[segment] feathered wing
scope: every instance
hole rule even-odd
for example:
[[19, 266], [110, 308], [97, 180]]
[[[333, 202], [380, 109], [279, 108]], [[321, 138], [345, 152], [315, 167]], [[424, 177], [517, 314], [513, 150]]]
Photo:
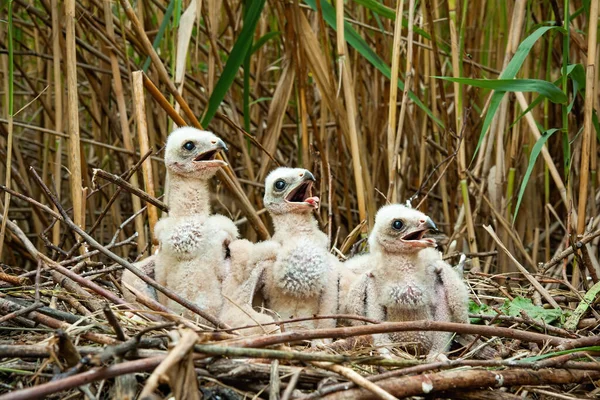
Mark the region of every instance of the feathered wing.
[[[224, 295], [226, 296], [221, 317], [224, 322], [233, 327], [237, 327], [257, 324], [259, 325], [274, 322], [274, 319], [268, 315], [256, 311], [253, 307], [253, 302], [255, 297], [260, 290], [263, 284], [263, 276], [265, 269], [270, 267], [273, 261], [269, 260], [265, 260], [257, 264], [253, 264], [250, 270], [249, 276], [240, 284], [236, 285], [226, 284], [224, 288]], [[253, 334], [271, 332], [279, 328], [271, 325], [265, 328], [260, 327], [243, 330], [242, 334]]]
[[[344, 313], [362, 316], [366, 316], [367, 311], [366, 307], [367, 297], [367, 292], [369, 281], [370, 280], [367, 274], [363, 273], [358, 276], [350, 286], [347, 294], [343, 300], [341, 306]], [[353, 322], [353, 324], [357, 324], [357, 322]]]
[[436, 271], [442, 286], [447, 306], [449, 312], [450, 322], [454, 322], [469, 323], [468, 312], [468, 308], [469, 294], [466, 286], [457, 272], [450, 265], [441, 260], [436, 263]]

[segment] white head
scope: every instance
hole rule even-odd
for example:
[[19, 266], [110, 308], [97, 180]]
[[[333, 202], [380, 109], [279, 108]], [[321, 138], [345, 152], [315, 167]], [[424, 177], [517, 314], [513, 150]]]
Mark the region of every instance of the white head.
[[312, 186], [315, 181], [315, 179], [311, 172], [305, 169], [280, 167], [271, 172], [266, 178], [265, 183], [264, 205], [271, 214], [298, 213], [307, 213], [319, 207], [319, 198], [312, 195]]
[[223, 161], [215, 158], [220, 151], [227, 151], [227, 147], [225, 143], [213, 133], [190, 127], [183, 127], [177, 129], [170, 134], [167, 140], [165, 155], [165, 164], [168, 170], [173, 174], [193, 177], [205, 180], [210, 179], [219, 169], [227, 164]]
[[436, 243], [434, 239], [422, 237], [428, 230], [437, 230], [437, 228], [431, 219], [420, 211], [398, 204], [394, 204], [381, 207], [376, 216], [374, 228], [369, 238], [369, 244], [372, 251], [383, 251], [387, 253], [397, 253], [408, 254], [415, 253], [425, 248], [431, 247], [435, 247]]

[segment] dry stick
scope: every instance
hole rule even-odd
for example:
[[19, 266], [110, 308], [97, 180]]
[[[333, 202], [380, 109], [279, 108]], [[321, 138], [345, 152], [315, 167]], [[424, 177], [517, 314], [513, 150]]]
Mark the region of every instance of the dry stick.
[[575, 252], [575, 248], [581, 245], [584, 245], [590, 242], [595, 238], [600, 236], [600, 229], [584, 236], [572, 246], [571, 246], [560, 253], [554, 256], [551, 260], [544, 264], [540, 270], [542, 273], [553, 267], [557, 265], [565, 258], [571, 255]]
[[[337, 50], [339, 61], [342, 83], [347, 114], [352, 162], [356, 188], [356, 193], [359, 215], [359, 220], [362, 221], [367, 218], [365, 196], [366, 190], [372, 190], [365, 188], [359, 145], [358, 130], [356, 124], [356, 112], [355, 96], [351, 72], [350, 57], [347, 50], [345, 36], [343, 27], [345, 23], [344, 18], [344, 2], [338, 1], [335, 6], [336, 14], [336, 22], [339, 29], [336, 30], [337, 34]], [[375, 216], [370, 215], [370, 220]], [[396, 85], [396, 82], [391, 83]]]
[[[135, 151], [129, 125], [123, 85], [116, 52], [114, 47], [110, 46], [109, 54], [112, 73], [112, 82], [114, 86], [114, 94], [116, 98], [119, 117], [119, 121], [122, 135], [122, 142], [125, 148], [131, 152]], [[112, 2], [108, 0], [104, 0], [104, 15], [106, 27], [106, 36], [111, 42], [115, 42], [112, 8]], [[141, 214], [135, 220], [135, 224], [136, 230], [139, 234], [138, 239], [138, 248], [143, 249], [146, 244], [146, 240], [144, 230], [144, 220]], [[141, 202], [139, 198], [134, 196], [133, 192], [131, 197], [134, 215], [141, 209]], [[138, 178], [136, 174], [132, 174], [130, 177], [132, 187], [139, 188]], [[125, 161], [128, 168], [133, 167], [133, 161], [131, 157], [126, 157]], [[139, 100], [135, 100], [133, 104], [137, 104]]]
[[361, 316], [350, 314], [335, 314], [333, 315], [320, 315], [309, 317], [297, 318], [281, 320], [267, 323], [259, 324], [248, 325], [237, 327], [233, 327], [230, 329], [224, 330], [229, 332], [239, 330], [254, 328], [262, 326], [278, 325], [282, 325], [289, 324], [295, 322], [309, 321], [325, 319], [345, 319], [361, 321], [366, 322], [373, 324], [378, 324], [383, 321], [380, 321]]
[[160, 364], [153, 372], [146, 382], [144, 388], [139, 397], [141, 399], [151, 399], [154, 392], [158, 386], [160, 380], [164, 380], [164, 376], [167, 375], [167, 371], [172, 368], [178, 363], [191, 351], [193, 351], [193, 347], [198, 339], [198, 335], [194, 332], [190, 330], [186, 330], [181, 336], [177, 344]]
[[[193, 303], [181, 297], [177, 294], [169, 289], [164, 287], [148, 276], [141, 271], [131, 263], [115, 254], [99, 243], [73, 222], [65, 211], [59, 206], [59, 210], [63, 218], [62, 222], [76, 232], [92, 247], [99, 251], [110, 259], [126, 268], [146, 283], [164, 294], [171, 299], [210, 322], [216, 326], [227, 329], [230, 328], [215, 317], [209, 314]], [[47, 197], [53, 204], [58, 204], [56, 197], [42, 181], [33, 167], [29, 167], [35, 179], [40, 186]]]
[[[54, 127], [57, 132], [62, 132], [63, 128], [63, 86], [61, 80], [61, 69], [60, 64], [61, 60], [60, 35], [61, 30], [60, 27], [59, 16], [60, 8], [57, 3], [57, 0], [51, 0], [53, 58], [52, 56], [53, 66], [55, 125]], [[55, 153], [53, 177], [55, 186], [55, 192], [61, 194], [62, 140], [60, 137], [55, 137]], [[52, 243], [57, 246], [60, 242], [60, 224], [54, 224], [52, 234]]]
[[[404, 123], [406, 116], [408, 105], [408, 96], [413, 80], [413, 37], [414, 15], [415, 8], [414, 5], [414, 0], [409, 0], [408, 11], [409, 12], [408, 25], [406, 60], [405, 79], [399, 118], [398, 125], [396, 129], [392, 154], [399, 154], [404, 130]], [[392, 162], [390, 166], [390, 175], [393, 179], [390, 183], [387, 195], [388, 200], [394, 203], [398, 202], [398, 191], [395, 187], [396, 174], [398, 165], [398, 157], [392, 157]], [[393, 80], [392, 85], [397, 87], [397, 80]], [[409, 117], [408, 121], [409, 125], [413, 123], [412, 118]], [[400, 32], [397, 33], [400, 37]]]
[[[47, 265], [52, 269], [84, 287], [86, 287], [116, 304], [123, 305], [128, 308], [132, 309], [125, 301], [110, 291], [100, 286], [91, 280], [84, 278], [70, 270], [57, 263], [43, 254], [39, 252], [18, 226], [9, 221], [8, 222], [11, 230], [21, 241], [29, 252], [36, 260], [44, 262]], [[92, 308], [96, 309], [101, 309], [99, 303]], [[87, 295], [86, 291], [81, 291], [82, 295]], [[72, 290], [77, 290], [79, 287], [73, 287]], [[151, 320], [156, 318], [150, 317]], [[39, 178], [37, 174], [35, 178]], [[55, 278], [59, 281], [61, 279]]]
[[551, 305], [555, 308], [560, 310], [561, 309], [557, 302], [553, 298], [548, 292], [514, 257], [508, 250], [500, 240], [494, 231], [490, 226], [484, 225], [484, 229], [488, 232], [499, 248], [503, 250], [513, 262], [519, 270], [528, 280], [534, 287], [548, 302]]
[[73, 208], [74, 222], [78, 227], [84, 226], [83, 202], [82, 187], [82, 181], [80, 144], [78, 98], [76, 62], [75, 31], [75, 0], [65, 0], [66, 50], [66, 59], [68, 106], [68, 122], [67, 127], [69, 135], [69, 167], [71, 175], [70, 181], [71, 185], [71, 192]]
[[349, 368], [334, 364], [319, 362], [313, 362], [313, 364], [319, 367], [339, 374], [361, 387], [375, 395], [378, 398], [385, 400], [397, 400], [397, 398], [353, 370]]
[[[577, 223], [577, 234], [583, 234], [585, 229], [586, 208], [588, 197], [588, 187], [590, 167], [590, 157], [597, 157], [597, 154], [591, 154], [592, 141], [596, 140], [593, 134], [593, 125], [592, 118], [594, 111], [595, 92], [594, 89], [597, 84], [596, 79], [596, 54], [598, 19], [598, 1], [594, 1], [590, 3], [588, 26], [588, 48], [586, 72], [586, 84], [584, 114], [584, 125], [582, 139], [581, 160], [579, 185], [579, 200], [578, 209], [579, 217]], [[575, 285], [579, 282], [572, 282]]]
[[[72, 330], [72, 325], [54, 318], [45, 315], [36, 311], [31, 311], [26, 317], [31, 320], [54, 329]], [[118, 341], [106, 335], [93, 332], [86, 332], [81, 334], [82, 337], [88, 340], [101, 344], [111, 345], [118, 343]], [[0, 308], [8, 310], [13, 310], [9, 312], [21, 311], [24, 308], [18, 304], [8, 300], [0, 298]]]
[[91, 382], [108, 379], [118, 376], [131, 373], [148, 371], [154, 369], [162, 361], [167, 357], [164, 355], [144, 359], [120, 363], [112, 366], [95, 368], [90, 370], [67, 378], [38, 385], [25, 389], [11, 392], [0, 396], [0, 400], [26, 400], [34, 398], [43, 398], [51, 394], [71, 389]]
[[[558, 369], [566, 369], [589, 370], [600, 371], [600, 365], [595, 362], [569, 362], [564, 356], [560, 356], [545, 360], [536, 362], [523, 362], [511, 360], [455, 360], [444, 362], [437, 362], [419, 365], [390, 371], [376, 375], [367, 376], [366, 379], [375, 382], [387, 379], [419, 374], [437, 369], [444, 369], [460, 367], [481, 367], [485, 368], [496, 367], [509, 367], [523, 369], [532, 369], [537, 370], [550, 367]], [[345, 382], [325, 386], [310, 394], [299, 398], [305, 400], [320, 398], [325, 395], [349, 389], [355, 387], [354, 383]], [[576, 352], [579, 357], [585, 356], [586, 352]], [[571, 359], [575, 353], [565, 355]]]
[[[431, 374], [411, 376], [398, 379], [390, 379], [380, 382], [380, 387], [399, 397], [420, 396], [447, 390], [452, 390], [485, 387], [507, 387], [525, 385], [560, 384], [575, 383], [600, 378], [600, 371], [577, 371], [544, 369], [542, 370], [520, 370], [492, 371], [472, 370], [448, 371]], [[369, 399], [373, 397], [371, 393], [363, 389], [354, 389], [322, 397], [330, 400], [351, 398], [356, 400], [363, 399]]]
[[[390, 89], [388, 111], [387, 138], [388, 166], [388, 191], [387, 196], [389, 199], [393, 189], [395, 199], [397, 196], [397, 190], [394, 190], [396, 175], [394, 158], [396, 157], [395, 150], [396, 123], [397, 101], [397, 95], [398, 87], [396, 83], [398, 79], [400, 56], [400, 51], [402, 23], [404, 0], [398, 0], [396, 8], [396, 19], [394, 27], [391, 74], [390, 81]], [[404, 100], [402, 104], [404, 105]], [[407, 65], [408, 68], [408, 60]]]
[[419, 320], [406, 322], [388, 322], [374, 325], [319, 329], [315, 329], [308, 331], [286, 332], [255, 338], [249, 338], [239, 339], [228, 343], [228, 345], [238, 347], [263, 347], [282, 343], [325, 338], [339, 338], [395, 332], [418, 331], [438, 331], [475, 334], [492, 337], [504, 337], [541, 344], [546, 343], [555, 346], [571, 343], [573, 340], [561, 338], [539, 333], [523, 331], [515, 329], [491, 326], [485, 326], [448, 322]]
[[93, 169], [93, 174], [94, 178], [99, 177], [106, 180], [111, 182], [119, 186], [128, 191], [134, 195], [142, 199], [148, 203], [157, 207], [163, 211], [168, 213], [168, 206], [163, 202], [159, 200], [140, 189], [130, 184], [130, 183], [116, 175], [110, 173], [100, 169]]
[[[140, 70], [132, 73], [133, 79], [134, 104], [138, 135], [138, 139], [140, 147], [140, 152], [144, 153], [150, 150], [146, 117], [146, 111], [143, 86], [143, 74]], [[151, 160], [147, 159], [142, 165], [143, 174], [145, 191], [150, 197], [155, 198], [155, 192], [154, 179]], [[154, 236], [154, 227], [158, 220], [158, 214], [155, 206], [148, 206], [149, 231], [150, 241]]]
[[298, 382], [302, 369], [299, 369], [294, 372], [289, 381], [285, 390], [280, 399], [281, 400], [289, 400]]

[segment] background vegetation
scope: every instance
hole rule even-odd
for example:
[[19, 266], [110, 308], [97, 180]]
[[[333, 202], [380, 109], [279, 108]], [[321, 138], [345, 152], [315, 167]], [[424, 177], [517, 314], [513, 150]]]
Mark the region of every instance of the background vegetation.
[[[537, 307], [563, 295], [562, 310], [580, 309], [570, 328], [574, 328], [598, 293], [598, 216], [600, 208], [598, 97], [598, 2], [593, 0], [397, 0], [351, 0], [330, 3], [324, 0], [119, 0], [13, 0], [3, 2], [0, 28], [1, 117], [0, 122], [0, 180], [3, 184], [0, 260], [5, 271], [35, 270], [36, 260], [5, 222], [14, 221], [42, 253], [63, 262], [82, 251], [78, 235], [30, 200], [55, 208], [38, 184], [30, 166], [56, 194], [69, 215], [95, 239], [132, 260], [152, 253], [152, 228], [165, 206], [159, 201], [149, 203], [134, 193], [136, 187], [160, 200], [165, 176], [161, 149], [174, 126], [188, 124], [214, 131], [229, 144], [229, 168], [214, 184], [214, 210], [235, 220], [242, 236], [254, 240], [267, 238], [271, 227], [262, 205], [262, 181], [275, 165], [309, 168], [317, 177], [322, 204], [317, 218], [339, 256], [361, 250], [356, 244], [368, 233], [377, 209], [385, 203], [407, 201], [430, 215], [445, 235], [439, 238], [452, 261], [459, 252], [467, 252], [476, 308], [490, 301], [532, 296]], [[100, 168], [131, 183], [125, 188], [109, 175], [94, 172]], [[506, 276], [518, 279], [518, 288], [503, 289]], [[105, 265], [100, 261], [81, 266], [77, 273]], [[117, 288], [117, 276], [113, 270], [107, 275]], [[544, 290], [529, 291], [532, 280]]]

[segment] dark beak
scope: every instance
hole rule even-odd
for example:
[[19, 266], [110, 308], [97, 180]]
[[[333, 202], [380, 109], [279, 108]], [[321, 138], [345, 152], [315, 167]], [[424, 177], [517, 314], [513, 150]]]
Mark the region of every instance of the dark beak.
[[310, 171], [306, 170], [303, 177], [303, 181], [310, 180], [308, 181], [316, 182], [316, 180], [314, 176]]
[[216, 147], [219, 149], [223, 150], [224, 152], [228, 152], [228, 148], [226, 144], [223, 140], [219, 139], [216, 144]]
[[427, 217], [425, 221], [421, 225], [422, 228], [435, 231], [438, 231], [438, 229], [434, 222], [430, 219], [432, 218]]

